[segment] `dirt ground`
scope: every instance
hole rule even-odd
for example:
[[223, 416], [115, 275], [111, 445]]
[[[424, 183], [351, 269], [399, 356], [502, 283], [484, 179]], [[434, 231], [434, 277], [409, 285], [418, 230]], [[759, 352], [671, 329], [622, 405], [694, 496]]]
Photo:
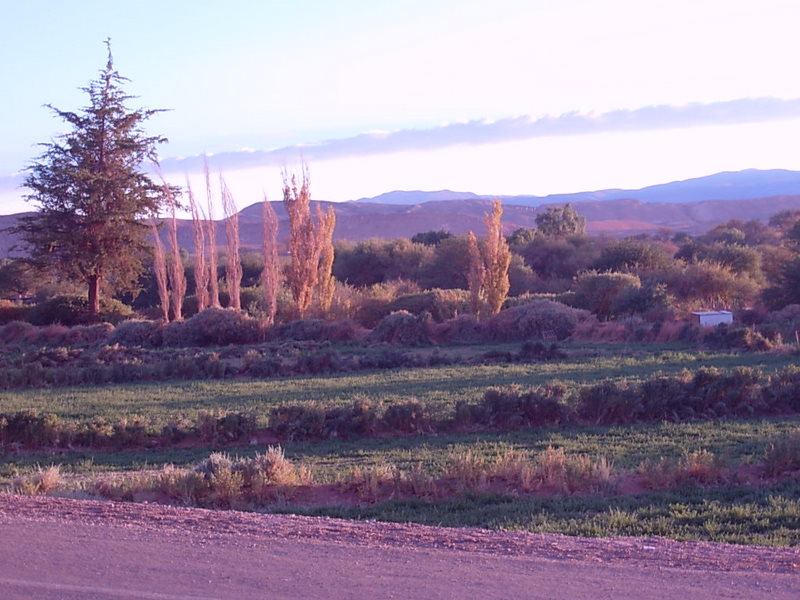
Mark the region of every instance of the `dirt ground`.
[[598, 599], [609, 598], [673, 599], [700, 598], [769, 598], [773, 600], [800, 598], [800, 549], [758, 547], [640, 538], [587, 539], [556, 535], [449, 528], [182, 508], [156, 505], [0, 495], [0, 598], [42, 600], [139, 598], [161, 600], [189, 599], [312, 598], [328, 599], [395, 598], [431, 600], [449, 598]]

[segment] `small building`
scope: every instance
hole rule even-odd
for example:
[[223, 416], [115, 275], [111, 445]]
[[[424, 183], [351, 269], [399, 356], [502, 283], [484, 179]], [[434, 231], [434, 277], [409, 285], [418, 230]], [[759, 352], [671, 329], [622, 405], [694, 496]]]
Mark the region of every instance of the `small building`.
[[712, 327], [724, 323], [728, 324], [733, 322], [733, 313], [730, 311], [720, 310], [722, 311], [695, 311], [691, 313], [693, 321], [704, 327]]

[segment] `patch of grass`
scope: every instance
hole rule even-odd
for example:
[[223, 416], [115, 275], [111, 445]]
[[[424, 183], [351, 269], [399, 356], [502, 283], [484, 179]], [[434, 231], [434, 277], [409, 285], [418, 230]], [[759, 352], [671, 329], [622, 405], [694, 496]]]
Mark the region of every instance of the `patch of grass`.
[[612, 498], [586, 497], [541, 499], [474, 493], [445, 501], [431, 502], [423, 500], [392, 501], [365, 507], [329, 507], [312, 509], [294, 506], [273, 510], [277, 512], [355, 519], [371, 519], [394, 522], [408, 522], [455, 527], [471, 526], [502, 530], [518, 530], [595, 537], [618, 536], [663, 536], [681, 540], [703, 540], [719, 542], [776, 546], [800, 546], [800, 481], [786, 481], [781, 484], [766, 488], [738, 487], [701, 489], [691, 488], [635, 496]]
[[[482, 458], [494, 458], [508, 451], [517, 451], [529, 454], [541, 452], [551, 446], [572, 454], [604, 456], [619, 468], [633, 469], [645, 460], [662, 458], [678, 461], [688, 452], [707, 450], [720, 457], [738, 462], [754, 462], [763, 458], [768, 447], [800, 427], [800, 418], [791, 418], [742, 421], [729, 421], [559, 429], [520, 430], [504, 433], [478, 433], [341, 440], [327, 440], [316, 442], [289, 442], [282, 445], [288, 458], [311, 469], [319, 480], [332, 481], [338, 473], [358, 467], [365, 468], [390, 463], [407, 470], [421, 462], [431, 473], [443, 469], [443, 456], [467, 450]], [[205, 447], [81, 452], [63, 454], [39, 453], [0, 457], [0, 477], [10, 477], [43, 463], [58, 463], [65, 473], [142, 470], [172, 464], [182, 467], [193, 464], [223, 447], [211, 444]], [[225, 452], [248, 458], [260, 451], [261, 446], [225, 446]]]
[[34, 411], [54, 414], [66, 422], [85, 422], [100, 418], [110, 422], [139, 415], [157, 427], [165, 426], [178, 417], [195, 422], [202, 411], [214, 412], [223, 407], [226, 411], [253, 414], [259, 423], [265, 422], [271, 410], [277, 406], [314, 402], [325, 407], [346, 406], [363, 397], [379, 399], [386, 406], [407, 402], [412, 399], [431, 407], [433, 417], [451, 412], [458, 401], [477, 401], [488, 387], [511, 385], [542, 385], [553, 379], [581, 383], [594, 382], [605, 378], [639, 380], [658, 372], [670, 374], [701, 365], [729, 369], [739, 366], [757, 367], [772, 370], [794, 363], [795, 357], [769, 354], [695, 353], [640, 353], [630, 356], [611, 356], [603, 352], [601, 356], [578, 358], [556, 362], [525, 364], [501, 364], [389, 370], [336, 375], [250, 380], [154, 382], [50, 389], [31, 389], [0, 392], [0, 412]]

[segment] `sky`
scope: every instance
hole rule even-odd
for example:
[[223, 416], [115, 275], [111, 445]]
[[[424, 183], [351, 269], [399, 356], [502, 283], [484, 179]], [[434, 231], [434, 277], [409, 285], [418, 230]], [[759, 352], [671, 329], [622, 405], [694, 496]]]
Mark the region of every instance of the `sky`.
[[798, 4], [795, 0], [672, 0], [668, 2], [633, 0], [359, 0], [227, 1], [141, 0], [129, 3], [91, 0], [0, 0], [0, 78], [4, 90], [0, 123], [0, 215], [36, 208], [23, 200], [22, 172], [65, 127], [44, 105], [75, 111], [86, 104], [85, 87], [106, 63], [104, 40], [110, 37], [117, 70], [129, 80], [125, 91], [137, 97], [130, 106], [169, 109], [149, 120], [146, 132], [170, 138], [159, 150], [162, 171], [170, 182], [204, 187], [199, 174], [206, 154], [213, 173], [222, 173], [241, 208], [267, 197], [280, 200], [281, 171], [298, 172], [304, 160], [308, 165], [314, 199], [346, 201], [397, 190], [452, 190], [504, 195], [565, 193], [610, 188], [634, 188], [743, 168], [800, 168], [800, 77], [796, 75]]

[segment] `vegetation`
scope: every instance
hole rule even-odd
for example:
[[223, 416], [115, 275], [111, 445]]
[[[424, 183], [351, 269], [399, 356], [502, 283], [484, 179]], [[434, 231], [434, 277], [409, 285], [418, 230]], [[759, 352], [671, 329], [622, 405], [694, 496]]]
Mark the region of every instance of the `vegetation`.
[[144, 135], [142, 125], [157, 111], [148, 109], [128, 109], [125, 104], [130, 98], [121, 88], [125, 80], [114, 68], [111, 50], [108, 43], [108, 60], [99, 77], [83, 89], [89, 95], [89, 104], [78, 113], [49, 107], [72, 128], [56, 141], [44, 144], [44, 151], [30, 169], [24, 185], [32, 191], [27, 198], [37, 204], [38, 211], [22, 218], [13, 230], [22, 237], [28, 259], [39, 268], [51, 270], [56, 276], [81, 280], [88, 288], [88, 309], [91, 315], [99, 315], [101, 290], [105, 285], [117, 290], [129, 288], [139, 275], [147, 248], [146, 239], [147, 226], [141, 221], [143, 217], [156, 213], [165, 202], [164, 191], [139, 169], [144, 161], [157, 161], [155, 146], [166, 139]]

